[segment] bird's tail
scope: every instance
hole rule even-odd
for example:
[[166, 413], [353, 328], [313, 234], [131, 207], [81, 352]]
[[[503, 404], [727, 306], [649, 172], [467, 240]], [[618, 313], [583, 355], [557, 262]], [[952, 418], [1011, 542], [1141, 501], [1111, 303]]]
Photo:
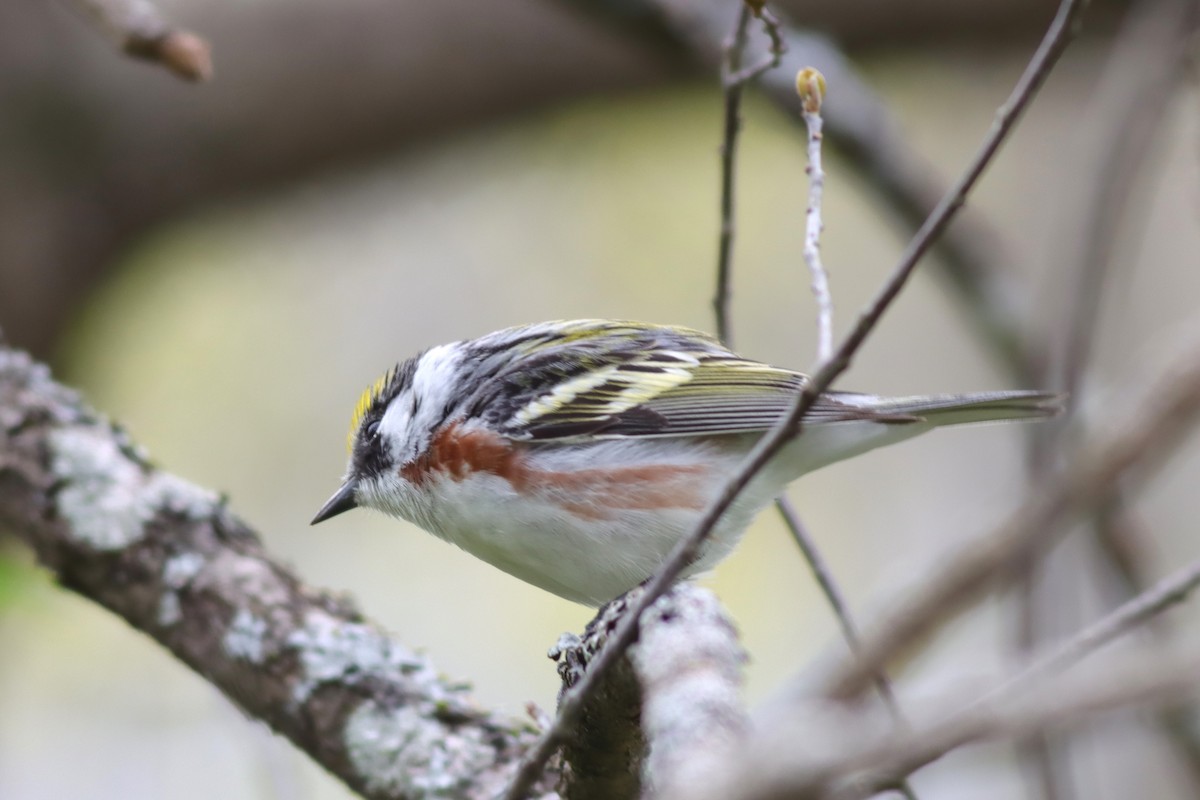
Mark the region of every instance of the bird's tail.
[[879, 412], [913, 416], [925, 420], [935, 426], [953, 425], [996, 421], [1025, 420], [1051, 417], [1061, 412], [1063, 401], [1061, 394], [1031, 390], [886, 398], [881, 398], [873, 409]]

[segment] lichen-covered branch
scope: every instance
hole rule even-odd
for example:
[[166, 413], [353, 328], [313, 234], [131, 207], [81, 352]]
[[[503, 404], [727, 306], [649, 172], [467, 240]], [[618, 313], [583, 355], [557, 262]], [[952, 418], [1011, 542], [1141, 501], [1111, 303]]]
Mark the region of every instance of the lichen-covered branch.
[[742, 670], [746, 657], [739, 643], [736, 630], [713, 594], [685, 586], [676, 589], [650, 607], [641, 619], [639, 642], [628, 654], [643, 690], [642, 726], [650, 746], [646, 773], [657, 796], [673, 787], [704, 779], [712, 765], [728, 757], [749, 731], [749, 723], [741, 701]]
[[[121, 430], [88, 409], [76, 394], [53, 381], [45, 367], [0, 343], [0, 527], [26, 542], [63, 585], [109, 609], [163, 645], [252, 716], [261, 719], [366, 798], [415, 800], [428, 797], [491, 798], [505, 785], [534, 732], [529, 724], [477, 708], [464, 687], [441, 678], [429, 660], [391, 638], [344, 600], [310, 588], [265, 553], [256, 535], [231, 513], [219, 496], [156, 468]], [[551, 771], [536, 790], [541, 797], [556, 778]]]
[[[574, 800], [601, 800], [659, 794], [674, 785], [699, 780], [710, 766], [725, 759], [748, 733], [749, 727], [741, 696], [745, 657], [736, 630], [712, 592], [687, 584], [676, 586], [642, 614], [638, 641], [623, 660], [599, 685], [584, 708], [575, 735], [564, 746], [563, 795]], [[590, 662], [642, 591], [639, 587], [602, 608], [582, 637], [566, 636], [551, 653], [558, 660], [564, 694], [578, 683]], [[651, 791], [642, 792], [643, 782]]]

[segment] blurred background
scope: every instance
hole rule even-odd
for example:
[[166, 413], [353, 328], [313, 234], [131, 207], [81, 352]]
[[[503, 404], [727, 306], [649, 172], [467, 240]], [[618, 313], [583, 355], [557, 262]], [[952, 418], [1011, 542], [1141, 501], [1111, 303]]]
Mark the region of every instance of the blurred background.
[[[360, 391], [393, 363], [425, 347], [523, 322], [557, 318], [622, 317], [712, 329], [721, 99], [717, 83], [639, 2], [448, 0], [440, 3], [168, 1], [163, 12], [213, 41], [216, 79], [196, 87], [118, 55], [68, 4], [21, 0], [0, 4], [0, 327], [10, 341], [50, 361], [58, 376], [123, 425], [170, 471], [226, 493], [275, 554], [313, 584], [353, 595], [367, 614], [431, 657], [447, 675], [473, 682], [479, 702], [519, 714], [528, 700], [551, 710], [559, 681], [545, 652], [562, 630], [580, 630], [592, 612], [527, 586], [405, 524], [360, 512], [311, 529], [307, 521], [339, 483], [349, 414]], [[18, 545], [0, 540], [0, 798], [343, 798], [348, 792], [137, 632], [53, 584]], [[922, 579], [940, 549], [986, 531], [1018, 502], [1026, 483], [1022, 429], [996, 426], [946, 431], [807, 476], [790, 493], [857, 610], [866, 614], [893, 587]], [[1028, 0], [845, 1], [784, 4], [801, 23], [832, 35], [899, 122], [906, 142], [933, 175], [951, 179], [974, 151], [1053, 13], [1053, 3]], [[1194, 79], [1171, 100], [1123, 224], [1083, 402], [1101, 426], [1125, 413], [1178, 340], [1194, 335], [1200, 244], [1200, 117]], [[1080, 158], [1097, 81], [1126, 6], [1097, 2], [1086, 28], [971, 201], [1004, 237], [993, 256], [1022, 288], [1032, 336], [1066, 312], [1061, 283], [1065, 232], [1096, 167]], [[733, 309], [738, 349], [748, 356], [803, 369], [814, 360], [814, 314], [801, 252], [806, 191], [803, 134], [784, 113], [751, 91], [745, 111]], [[787, 532], [765, 513], [736, 554], [707, 579], [739, 625], [750, 657], [747, 694], [753, 705], [818, 656], [840, 646], [836, 625]], [[897, 395], [1013, 386], [934, 272], [919, 272], [840, 385]], [[846, 156], [828, 151], [823, 250], [842, 332], [890, 269], [909, 233]], [[1194, 787], [1146, 729], [1098, 725], [1074, 740], [1073, 767], [1087, 797], [1194, 797]], [[951, 676], [995, 674], [1012, 652], [1012, 614], [995, 603], [957, 624], [899, 677], [902, 697], [933, 693]], [[1137, 506], [1151, 532], [1155, 572], [1194, 557], [1196, 451], [1177, 461]], [[916, 776], [923, 797], [1021, 797], [1023, 784], [1007, 747], [985, 747], [946, 759]], [[1065, 594], [1068, 615], [1087, 619], [1108, 599], [1102, 581], [1083, 581]]]

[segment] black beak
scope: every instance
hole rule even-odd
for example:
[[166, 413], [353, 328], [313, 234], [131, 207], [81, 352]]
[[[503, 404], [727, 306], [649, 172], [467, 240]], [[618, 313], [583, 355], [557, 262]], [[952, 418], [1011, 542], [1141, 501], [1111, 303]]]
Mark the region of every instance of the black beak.
[[348, 480], [322, 507], [313, 519], [310, 524], [314, 525], [357, 507], [355, 496], [356, 484], [354, 480]]

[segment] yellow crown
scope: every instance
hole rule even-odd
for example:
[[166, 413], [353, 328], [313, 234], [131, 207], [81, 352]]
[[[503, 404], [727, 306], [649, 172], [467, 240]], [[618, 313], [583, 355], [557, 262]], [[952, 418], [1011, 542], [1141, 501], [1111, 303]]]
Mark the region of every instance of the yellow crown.
[[373, 405], [382, 395], [394, 377], [396, 370], [394, 368], [389, 370], [362, 393], [359, 398], [353, 413], [347, 437], [347, 453], [352, 453], [356, 434], [365, 416]]

